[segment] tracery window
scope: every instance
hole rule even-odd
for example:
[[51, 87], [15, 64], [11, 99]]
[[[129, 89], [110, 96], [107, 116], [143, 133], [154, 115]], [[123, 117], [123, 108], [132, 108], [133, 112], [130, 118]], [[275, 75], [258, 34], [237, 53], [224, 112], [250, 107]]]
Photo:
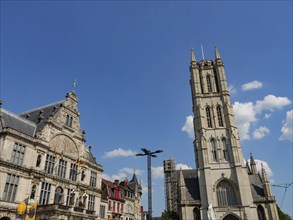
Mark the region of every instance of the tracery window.
[[222, 138], [221, 143], [222, 141], [222, 145], [223, 155], [224, 160], [229, 161], [229, 156], [227, 142], [226, 138]]
[[223, 121], [221, 107], [219, 106], [218, 105], [216, 109], [217, 111], [217, 115], [219, 127], [223, 127], [224, 125], [223, 126]]
[[210, 108], [208, 107], [206, 107], [206, 111], [207, 123], [208, 128], [212, 128], [212, 122]]
[[213, 139], [211, 139], [211, 148], [212, 158], [213, 162], [217, 162], [218, 161], [217, 148], [216, 141], [213, 137]]
[[209, 74], [206, 78], [207, 84], [207, 89], [208, 93], [211, 93], [212, 92], [212, 88], [210, 75]]
[[232, 185], [227, 181], [223, 180], [217, 186], [216, 193], [217, 191], [217, 196], [218, 206], [222, 207], [229, 206], [233, 206], [237, 205], [236, 200], [235, 193]]

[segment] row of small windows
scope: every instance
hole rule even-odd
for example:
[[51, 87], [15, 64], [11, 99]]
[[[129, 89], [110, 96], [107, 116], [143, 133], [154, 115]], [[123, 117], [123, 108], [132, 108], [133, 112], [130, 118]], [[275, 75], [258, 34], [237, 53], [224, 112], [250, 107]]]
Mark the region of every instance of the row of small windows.
[[[61, 158], [59, 160], [58, 167], [55, 163], [56, 159], [54, 155], [47, 154], [45, 163], [45, 167], [44, 169], [46, 173], [51, 174], [55, 173], [58, 177], [65, 178], [66, 178], [67, 161], [66, 161]], [[12, 155], [11, 158], [11, 162], [18, 165], [22, 165], [23, 160], [25, 151], [25, 146], [16, 142], [13, 147]], [[73, 181], [77, 181], [78, 169], [78, 165], [75, 163], [71, 163], [70, 168], [69, 179]], [[93, 171], [91, 171], [90, 182], [90, 186], [92, 187], [96, 187], [97, 173]], [[42, 156], [43, 155], [38, 155], [36, 165], [36, 167], [40, 167]], [[85, 170], [81, 171], [81, 180], [83, 181], [85, 177]]]
[[217, 142], [216, 139], [212, 138], [210, 141], [211, 145], [211, 149], [212, 159], [213, 162], [219, 162], [219, 153], [220, 155], [222, 151], [222, 159], [225, 161], [230, 161], [230, 159], [228, 147], [228, 143], [226, 138], [222, 138], [220, 144], [221, 142], [221, 150], [219, 151], [217, 146]]
[[[210, 107], [206, 107], [206, 113], [207, 127], [209, 128], [213, 128], [214, 126], [213, 127], [213, 122], [212, 118], [211, 111]], [[218, 123], [219, 128], [220, 127], [224, 127], [222, 112], [221, 108], [222, 107], [218, 106], [216, 108]]]

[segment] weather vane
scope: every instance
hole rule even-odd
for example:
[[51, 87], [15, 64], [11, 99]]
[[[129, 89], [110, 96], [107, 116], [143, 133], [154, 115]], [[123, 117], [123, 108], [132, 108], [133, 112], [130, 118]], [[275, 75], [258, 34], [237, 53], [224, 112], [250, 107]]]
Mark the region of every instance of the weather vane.
[[76, 83], [76, 78], [73, 83], [72, 90], [73, 93], [75, 93]]

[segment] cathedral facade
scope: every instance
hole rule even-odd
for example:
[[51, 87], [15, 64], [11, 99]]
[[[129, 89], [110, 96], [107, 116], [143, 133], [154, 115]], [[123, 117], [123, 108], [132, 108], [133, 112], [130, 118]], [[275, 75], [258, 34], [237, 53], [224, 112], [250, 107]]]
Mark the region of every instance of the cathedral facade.
[[193, 50], [191, 51], [190, 74], [190, 83], [192, 96], [194, 135], [195, 135], [194, 146], [196, 169], [192, 170], [181, 170], [177, 171], [176, 183], [178, 192], [177, 209], [181, 220], [190, 220], [194, 219], [215, 220], [279, 220], [278, 216], [275, 197], [272, 195], [270, 183], [264, 168], [260, 173], [257, 172], [255, 163], [252, 154], [250, 160], [250, 164], [245, 164], [243, 158], [242, 150], [229, 93], [224, 66], [217, 48], [215, 48], [215, 60], [206, 60], [196, 61], [195, 55]]

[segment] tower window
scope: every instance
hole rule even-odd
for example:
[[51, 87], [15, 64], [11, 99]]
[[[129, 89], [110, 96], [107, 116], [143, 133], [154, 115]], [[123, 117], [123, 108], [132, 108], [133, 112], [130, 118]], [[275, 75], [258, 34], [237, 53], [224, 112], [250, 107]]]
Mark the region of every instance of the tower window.
[[217, 162], [218, 161], [217, 150], [216, 140], [215, 139], [211, 139], [211, 148], [212, 158], [213, 162]]
[[223, 153], [223, 157], [225, 161], [229, 161], [229, 156], [228, 151], [227, 142], [226, 138], [223, 138], [222, 141]]
[[207, 123], [208, 128], [212, 128], [212, 122], [210, 108], [208, 107], [206, 107], [206, 111]]
[[207, 85], [207, 89], [208, 93], [211, 93], [212, 92], [212, 88], [211, 79], [209, 75], [206, 77]]
[[223, 121], [221, 107], [219, 106], [217, 106], [216, 111], [217, 109], [217, 114], [219, 127], [223, 127], [224, 125], [223, 126]]
[[218, 185], [216, 190], [217, 194], [217, 196], [218, 206], [222, 207], [229, 206], [235, 206], [236, 204], [236, 200], [235, 193], [233, 187], [229, 182], [225, 181], [221, 181]]

